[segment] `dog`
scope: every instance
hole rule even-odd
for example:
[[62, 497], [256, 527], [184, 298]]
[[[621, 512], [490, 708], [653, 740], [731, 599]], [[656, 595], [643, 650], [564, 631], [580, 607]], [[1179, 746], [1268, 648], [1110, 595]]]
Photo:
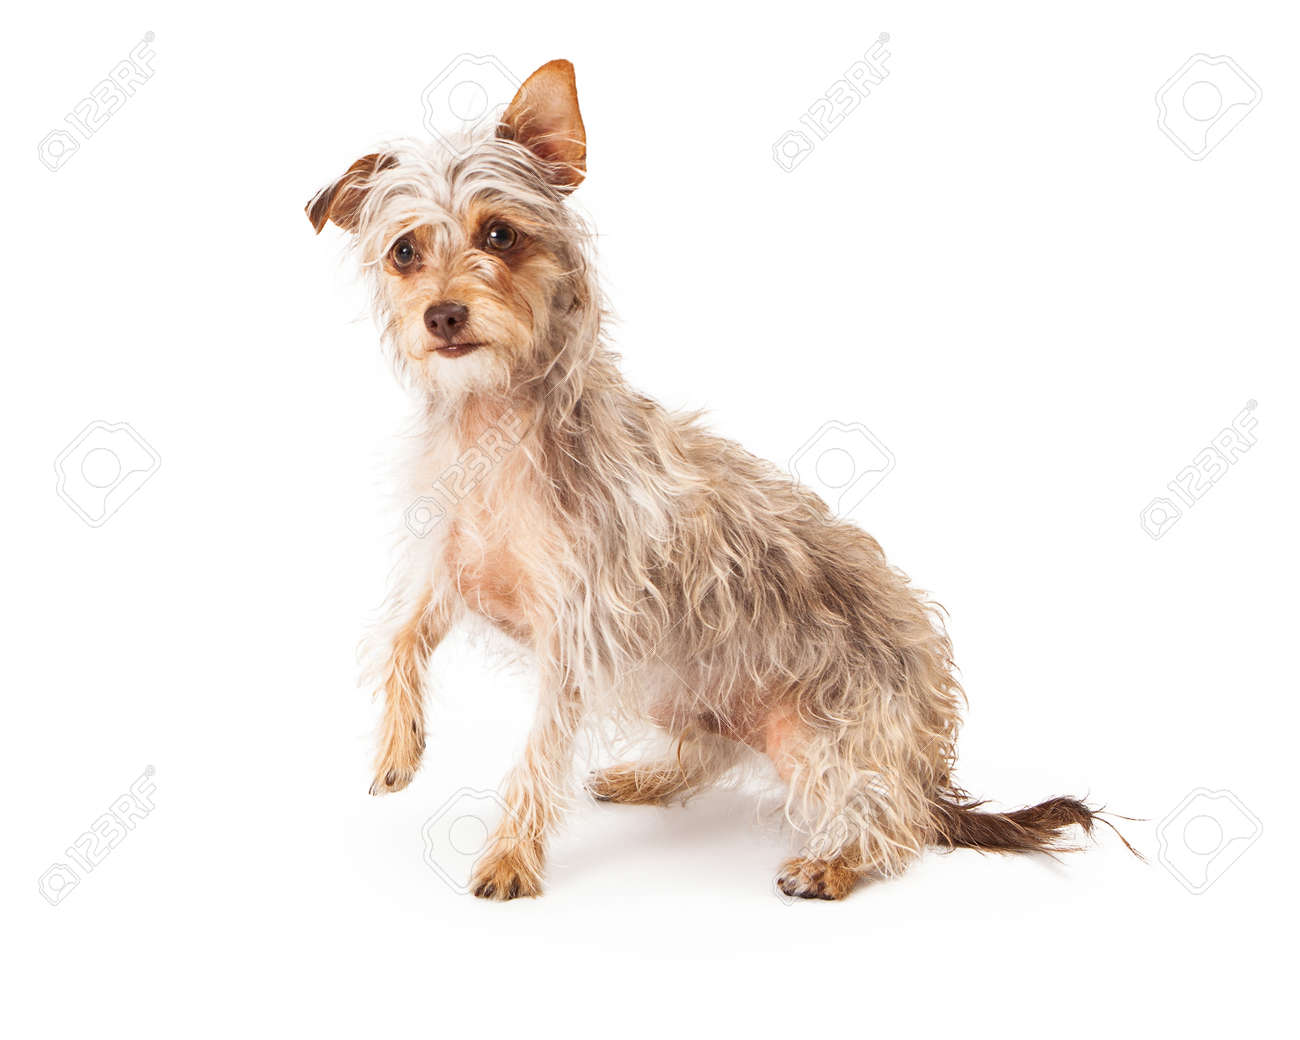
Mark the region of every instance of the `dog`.
[[385, 702], [372, 794], [394, 793], [411, 783], [425, 747], [422, 679], [428, 658], [459, 617], [476, 614], [533, 651], [542, 693], [523, 757], [504, 783], [505, 817], [476, 864], [470, 888], [479, 897], [504, 900], [541, 894], [547, 841], [571, 796], [576, 739], [601, 720], [655, 728], [668, 739], [664, 755], [598, 770], [585, 785], [596, 800], [668, 805], [718, 781], [756, 752], [770, 760], [784, 788], [784, 814], [807, 841], [777, 874], [778, 888], [790, 897], [841, 900], [863, 879], [897, 876], [929, 846], [1011, 852], [1064, 850], [1071, 825], [1090, 835], [1099, 811], [1066, 796], [1008, 813], [983, 811], [952, 779], [961, 691], [941, 611], [889, 564], [873, 537], [833, 517], [821, 500], [770, 465], [628, 387], [604, 338], [604, 306], [593, 263], [592, 232], [567, 201], [586, 175], [586, 136], [571, 63], [557, 59], [527, 78], [492, 132], [441, 143], [398, 142], [361, 158], [305, 207], [317, 233], [330, 221], [348, 233], [373, 290], [375, 314], [398, 374], [421, 402], [406, 487], [438, 522], [405, 531], [373, 679]]

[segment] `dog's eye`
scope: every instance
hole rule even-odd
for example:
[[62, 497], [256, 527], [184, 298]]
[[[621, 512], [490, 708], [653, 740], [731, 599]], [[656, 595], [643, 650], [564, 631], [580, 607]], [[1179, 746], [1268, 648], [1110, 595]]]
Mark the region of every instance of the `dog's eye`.
[[516, 231], [508, 225], [503, 223], [497, 223], [489, 227], [486, 236], [486, 242], [489, 248], [500, 251], [508, 250], [516, 243], [518, 236]]
[[414, 247], [408, 239], [402, 237], [394, 246], [391, 253], [394, 264], [401, 269], [409, 266], [415, 261], [416, 255]]

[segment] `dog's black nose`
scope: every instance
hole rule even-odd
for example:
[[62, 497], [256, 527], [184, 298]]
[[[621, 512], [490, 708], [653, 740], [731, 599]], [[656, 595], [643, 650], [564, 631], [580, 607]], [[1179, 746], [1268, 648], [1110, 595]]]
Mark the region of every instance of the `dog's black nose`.
[[468, 309], [465, 305], [454, 303], [442, 303], [428, 308], [424, 315], [424, 322], [429, 331], [435, 336], [450, 343], [454, 337], [463, 327], [468, 317]]

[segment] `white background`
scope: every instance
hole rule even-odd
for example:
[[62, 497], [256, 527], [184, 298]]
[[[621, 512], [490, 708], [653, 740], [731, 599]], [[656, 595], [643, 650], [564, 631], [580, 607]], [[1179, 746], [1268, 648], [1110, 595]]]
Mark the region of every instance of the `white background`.
[[[30, 1036], [504, 1035], [507, 1031], [588, 1036], [1090, 1033], [1235, 1036], [1285, 1011], [1294, 910], [1295, 595], [1297, 107], [1296, 17], [1281, 4], [1094, 4], [1065, 16], [1043, 5], [738, 5], [732, 9], [471, 3], [211, 9], [120, 4], [19, 16], [6, 35], [3, 273], [8, 374], [0, 383], [4, 476], [5, 854], [1, 858], [6, 1034]], [[930, 854], [901, 880], [858, 890], [846, 903], [785, 905], [771, 884], [788, 842], [740, 793], [716, 793], [676, 811], [583, 805], [555, 843], [544, 898], [491, 905], [450, 890], [423, 862], [422, 823], [459, 788], [493, 789], [517, 752], [532, 706], [527, 674], [494, 667], [462, 639], [438, 652], [426, 765], [408, 791], [379, 801], [366, 796], [377, 707], [355, 685], [354, 646], [384, 587], [388, 517], [377, 478], [407, 405], [387, 370], [336, 229], [314, 237], [301, 209], [314, 190], [386, 137], [422, 133], [421, 90], [459, 53], [494, 54], [520, 77], [554, 56], [574, 60], [589, 138], [590, 177], [575, 199], [593, 219], [628, 377], [671, 406], [708, 408], [714, 427], [782, 466], [828, 420], [865, 423], [898, 459], [860, 513], [893, 560], [945, 604], [970, 700], [958, 769], [965, 786], [1008, 805], [1077, 792], [1149, 821], [1124, 828], [1153, 861], [1143, 867], [1112, 838], [1066, 861]], [[91, 421], [129, 422], [162, 456], [161, 470], [101, 528], [88, 527], [55, 493], [54, 458]], [[1191, 161], [1156, 127], [1155, 91], [1194, 53], [1234, 57], [1264, 99], [1205, 160]], [[1157, 823], [1200, 787], [1229, 790], [1262, 821], [1263, 834], [1203, 895], [1191, 895], [1157, 859]], [[889, 77], [792, 173], [773, 163], [770, 145], [886, 31]], [[36, 145], [151, 30], [157, 73], [56, 173], [38, 162]], [[1252, 398], [1258, 441], [1161, 539], [1147, 537], [1137, 515]], [[149, 765], [157, 808], [57, 905], [43, 899], [36, 881]]]

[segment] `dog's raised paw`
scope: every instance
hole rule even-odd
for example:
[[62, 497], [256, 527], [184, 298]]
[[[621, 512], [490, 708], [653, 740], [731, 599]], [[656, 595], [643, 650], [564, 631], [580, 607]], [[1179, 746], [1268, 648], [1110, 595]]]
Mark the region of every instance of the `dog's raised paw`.
[[852, 890], [858, 879], [858, 874], [841, 861], [799, 857], [786, 861], [777, 877], [777, 884], [782, 893], [789, 897], [806, 899], [837, 900], [845, 898]]
[[411, 783], [422, 759], [425, 743], [422, 728], [416, 720], [411, 720], [409, 731], [400, 724], [391, 725], [387, 735], [381, 745], [381, 753], [377, 762], [375, 777], [369, 789], [370, 794], [376, 796], [400, 791]]
[[397, 792], [408, 786], [414, 777], [414, 769], [409, 769], [393, 766], [386, 769], [382, 769], [374, 779], [369, 790], [370, 795], [377, 796]]

